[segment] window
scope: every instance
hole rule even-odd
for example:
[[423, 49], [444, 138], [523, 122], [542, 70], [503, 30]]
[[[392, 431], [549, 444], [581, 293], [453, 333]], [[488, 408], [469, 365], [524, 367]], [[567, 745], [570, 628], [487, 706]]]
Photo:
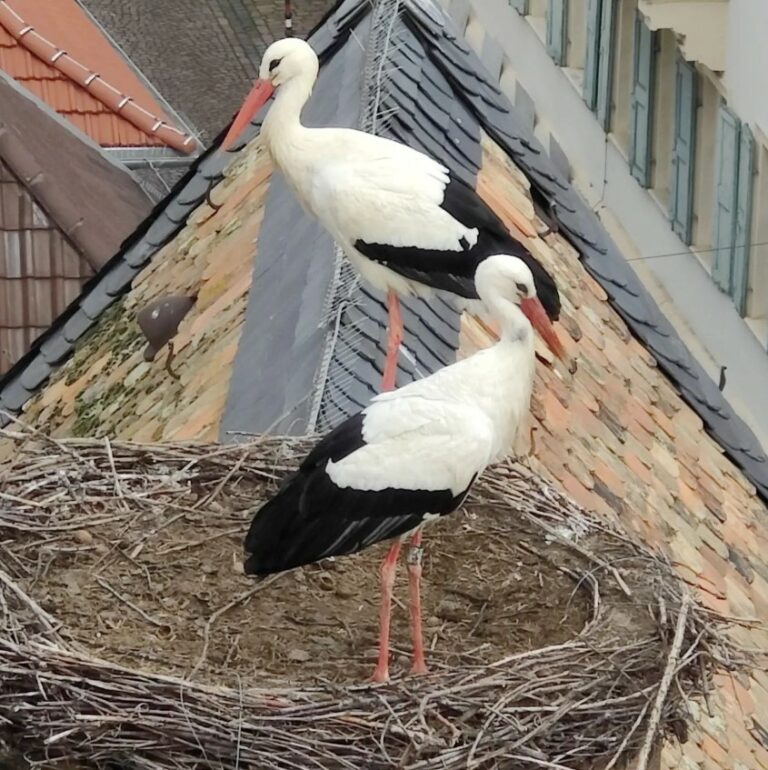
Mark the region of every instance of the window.
[[566, 0], [549, 0], [547, 9], [546, 20], [546, 43], [548, 52], [556, 64], [561, 66], [565, 64], [567, 19], [567, 9]]
[[616, 0], [589, 0], [587, 7], [587, 42], [585, 62], [583, 92], [585, 100], [590, 108], [595, 111], [602, 126], [607, 130], [610, 126], [612, 81], [614, 24]]
[[696, 119], [697, 103], [697, 75], [694, 65], [686, 62], [679, 53], [676, 64], [675, 83], [673, 144], [671, 161], [669, 206], [672, 225], [675, 232], [687, 245], [692, 242], [693, 189], [695, 154]]
[[746, 312], [747, 287], [749, 264], [749, 246], [751, 239], [751, 224], [754, 158], [754, 144], [751, 132], [722, 102], [719, 107], [715, 166], [716, 170], [716, 179], [713, 222], [713, 244], [712, 277], [723, 292], [731, 295], [737, 308], [742, 315]]
[[629, 160], [632, 174], [643, 187], [648, 187], [651, 183], [653, 123], [654, 90], [656, 55], [656, 34], [649, 29], [640, 13], [636, 12], [634, 23], [633, 69], [631, 96], [631, 122], [629, 134]]
[[628, 158], [630, 146], [631, 100], [634, 66], [634, 35], [636, 12], [636, 0], [621, 0], [616, 7], [616, 14], [614, 38], [615, 44], [614, 60], [615, 64], [612, 88], [611, 132], [617, 144]]
[[655, 33], [657, 44], [654, 59], [653, 108], [651, 112], [652, 133], [650, 144], [651, 161], [650, 178], [651, 188], [654, 196], [661, 206], [671, 211], [670, 187], [672, 176], [672, 158], [674, 134], [673, 130], [675, 111], [677, 53], [676, 39], [673, 30], [660, 30]]
[[700, 260], [712, 271], [715, 252], [711, 251], [712, 243], [715, 188], [715, 161], [717, 141], [718, 115], [721, 99], [714, 82], [716, 77], [705, 68], [697, 64], [697, 106], [693, 196], [693, 216], [691, 226], [691, 243], [694, 249], [698, 251]]

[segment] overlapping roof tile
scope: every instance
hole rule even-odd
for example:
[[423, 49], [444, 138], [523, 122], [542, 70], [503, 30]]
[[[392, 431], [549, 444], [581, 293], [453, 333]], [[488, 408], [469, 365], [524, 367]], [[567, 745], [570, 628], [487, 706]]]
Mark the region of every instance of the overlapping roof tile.
[[157, 100], [74, 0], [57, 0], [55, 5], [27, 0], [1, 0], [0, 5], [0, 67], [101, 146], [149, 146], [170, 147], [180, 152], [191, 153], [198, 148], [195, 138], [175, 127]]

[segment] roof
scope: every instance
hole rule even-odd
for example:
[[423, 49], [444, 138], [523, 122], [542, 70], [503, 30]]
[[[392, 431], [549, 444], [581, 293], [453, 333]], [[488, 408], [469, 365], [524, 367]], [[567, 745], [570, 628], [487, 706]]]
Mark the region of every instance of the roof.
[[157, 100], [74, 0], [56, 0], [55, 6], [33, 0], [0, 0], [0, 68], [14, 78], [102, 146], [168, 146], [184, 154], [198, 150], [196, 139], [175, 127]]
[[[470, 181], [553, 274], [561, 289], [564, 310], [558, 331], [579, 366], [573, 375], [545, 362], [538, 366], [530, 426], [519, 449], [530, 450], [530, 464], [581, 504], [631, 528], [667, 553], [684, 579], [702, 587], [702, 598], [712, 609], [739, 617], [768, 618], [767, 466], [762, 449], [682, 343], [597, 220], [559, 171], [442, 11], [425, 0], [369, 3], [351, 0], [335, 8], [310, 38], [324, 64], [306, 116], [309, 123], [370, 126], [376, 118], [380, 132], [426, 149]], [[322, 429], [364, 404], [379, 384], [384, 353], [384, 312], [380, 297], [355, 285], [320, 226], [300, 211], [257, 138], [234, 156], [210, 149], [27, 356], [0, 384], [0, 405], [24, 410], [24, 420], [56, 435], [110, 435], [138, 440], [231, 439], [239, 431]], [[682, 749], [668, 750], [668, 766], [698, 763], [705, 768], [768, 767], [768, 727], [760, 715], [768, 712], [768, 675], [758, 671], [751, 680], [720, 681], [711, 716], [697, 709], [698, 730]], [[465, 352], [486, 342], [478, 328], [459, 319], [441, 297], [429, 302], [405, 303], [406, 336], [398, 383], [431, 371], [450, 360], [457, 345]], [[174, 341], [173, 379], [165, 367], [163, 352], [147, 364], [134, 313], [162, 295], [197, 293], [197, 299]], [[742, 628], [738, 639], [751, 648], [766, 646], [765, 632]], [[382, 93], [372, 92], [366, 73], [386, 72]], [[488, 47], [482, 54], [492, 69], [498, 54]], [[203, 202], [209, 186], [217, 213]], [[385, 119], [370, 110], [377, 100]], [[258, 116], [247, 139], [258, 134]]]
[[[107, 159], [100, 150], [61, 122], [30, 94], [25, 92], [0, 72], [0, 156], [52, 221], [67, 237], [94, 270], [99, 269], [118, 249], [121, 243], [150, 212], [150, 201], [137, 182], [124, 167]], [[13, 229], [13, 225], [3, 220], [3, 228]]]
[[[260, 59], [268, 44], [284, 34], [283, 4], [267, 0], [180, 0], [130, 0], [80, 0], [81, 4], [94, 16], [170, 102], [201, 134], [206, 141], [213, 139], [238, 108], [258, 74]], [[295, 34], [303, 35], [310, 30], [331, 4], [328, 0], [307, 0], [292, 7]], [[167, 50], [173, 49], [173, 66], [168, 66]]]
[[0, 373], [5, 371], [26, 352], [34, 339], [78, 296], [85, 280], [98, 270], [150, 211], [152, 203], [126, 168], [107, 159], [99, 148], [10, 78], [0, 72], [0, 229], [4, 234], [0, 251]]

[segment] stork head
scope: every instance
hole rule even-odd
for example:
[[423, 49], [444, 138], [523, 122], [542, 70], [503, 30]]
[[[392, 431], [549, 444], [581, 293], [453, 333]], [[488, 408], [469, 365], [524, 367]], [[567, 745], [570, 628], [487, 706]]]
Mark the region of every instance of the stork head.
[[317, 56], [309, 44], [298, 38], [284, 38], [271, 44], [264, 53], [260, 67], [259, 76], [229, 130], [221, 146], [225, 150], [229, 149], [251, 120], [272, 95], [274, 90], [292, 81], [301, 81], [304, 85], [308, 96], [319, 72], [319, 62]]
[[475, 274], [475, 284], [480, 298], [495, 318], [504, 326], [517, 316], [511, 306], [517, 306], [557, 357], [563, 359], [565, 352], [545, 309], [537, 295], [533, 274], [527, 264], [518, 257], [501, 254], [488, 257], [481, 262]]
[[305, 41], [298, 38], [285, 38], [272, 43], [266, 50], [262, 58], [259, 74], [260, 80], [270, 82], [275, 89], [293, 79], [300, 78], [306, 80], [313, 84], [317, 77], [319, 66], [318, 58], [311, 46]]

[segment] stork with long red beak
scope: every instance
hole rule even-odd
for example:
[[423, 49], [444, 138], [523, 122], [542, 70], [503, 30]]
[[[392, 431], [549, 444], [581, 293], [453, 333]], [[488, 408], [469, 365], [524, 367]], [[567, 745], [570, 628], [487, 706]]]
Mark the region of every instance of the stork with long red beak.
[[404, 538], [412, 538], [408, 562], [414, 674], [426, 673], [421, 624], [421, 527], [425, 522], [453, 512], [461, 505], [472, 485], [488, 464], [501, 459], [510, 451], [529, 408], [535, 368], [533, 320], [556, 355], [562, 358], [563, 350], [536, 295], [534, 279], [527, 265], [515, 256], [495, 255], [482, 260], [475, 274], [476, 290], [502, 331], [499, 343], [397, 390], [376, 396], [365, 410], [349, 418], [320, 441], [276, 495], [256, 513], [245, 541], [247, 574], [263, 575], [283, 571], [331, 557], [354, 553], [382, 540], [394, 539], [381, 567], [381, 597], [379, 655], [373, 678], [377, 682], [388, 680], [390, 609], [398, 555]]
[[299, 119], [318, 75], [318, 58], [307, 42], [289, 37], [271, 44], [262, 58], [260, 76], [222, 143], [227, 150], [275, 90], [275, 98], [262, 124], [261, 134], [273, 158], [304, 207], [324, 225], [365, 280], [386, 294], [389, 316], [389, 335], [382, 387], [385, 391], [395, 387], [398, 349], [404, 333], [397, 296], [428, 295], [434, 289], [446, 290], [461, 298], [471, 310], [477, 297], [476, 272], [484, 260], [498, 253], [517, 255], [530, 269], [538, 296], [550, 320], [559, 316], [560, 298], [553, 278], [509, 231], [472, 188], [452, 176], [447, 168], [426, 155], [400, 143], [352, 129], [340, 128], [307, 128]]

